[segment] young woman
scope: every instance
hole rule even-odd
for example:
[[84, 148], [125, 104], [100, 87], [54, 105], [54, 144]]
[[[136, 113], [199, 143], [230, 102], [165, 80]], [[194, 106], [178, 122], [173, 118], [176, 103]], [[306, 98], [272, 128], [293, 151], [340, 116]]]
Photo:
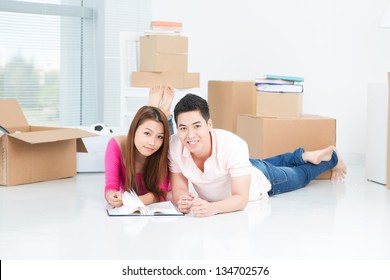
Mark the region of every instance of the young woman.
[[166, 200], [171, 187], [169, 181], [167, 163], [167, 158], [170, 130], [167, 118], [170, 114], [170, 109], [174, 94], [174, 90], [170, 85], [158, 86], [150, 88], [148, 106], [144, 106], [138, 110], [131, 124], [127, 135], [113, 137], [109, 142], [107, 146], [105, 160], [105, 199], [112, 207], [118, 207], [122, 205], [122, 192], [127, 191], [134, 190], [145, 205], [156, 202]]

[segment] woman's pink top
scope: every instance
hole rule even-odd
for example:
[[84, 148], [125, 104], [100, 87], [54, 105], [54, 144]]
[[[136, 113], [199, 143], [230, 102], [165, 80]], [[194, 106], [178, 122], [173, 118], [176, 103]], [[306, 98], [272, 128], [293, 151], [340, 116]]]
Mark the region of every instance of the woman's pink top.
[[[105, 189], [104, 196], [109, 191], [119, 191], [124, 192], [124, 189], [126, 177], [125, 167], [122, 156], [120, 148], [117, 142], [114, 138], [111, 138], [107, 145], [105, 157]], [[143, 185], [142, 180], [144, 175], [140, 174], [136, 174], [136, 178], [140, 191], [140, 195], [146, 194], [148, 192]], [[171, 186], [169, 180], [169, 176], [167, 175], [160, 187], [166, 193], [171, 190]]]

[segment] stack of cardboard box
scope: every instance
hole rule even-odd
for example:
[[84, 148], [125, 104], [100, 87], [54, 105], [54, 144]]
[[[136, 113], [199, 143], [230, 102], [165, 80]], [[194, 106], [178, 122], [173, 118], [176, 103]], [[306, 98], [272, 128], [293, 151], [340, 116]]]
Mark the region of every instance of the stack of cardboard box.
[[182, 36], [160, 35], [147, 35], [140, 37], [140, 72], [133, 72], [131, 76], [131, 87], [150, 87], [157, 84], [164, 84], [168, 83], [177, 88], [197, 88], [200, 84], [200, 73], [188, 73], [188, 37]]
[[[209, 81], [208, 98], [214, 127], [228, 130], [235, 133], [245, 140], [248, 144], [250, 157], [255, 158], [266, 158], [293, 151], [298, 147], [302, 147], [306, 150], [313, 150], [322, 149], [328, 146], [336, 144], [336, 119], [320, 116], [302, 114], [302, 94], [290, 93], [271, 93], [257, 92], [254, 81], [247, 82], [229, 81]], [[332, 172], [326, 172], [317, 178], [330, 178]]]

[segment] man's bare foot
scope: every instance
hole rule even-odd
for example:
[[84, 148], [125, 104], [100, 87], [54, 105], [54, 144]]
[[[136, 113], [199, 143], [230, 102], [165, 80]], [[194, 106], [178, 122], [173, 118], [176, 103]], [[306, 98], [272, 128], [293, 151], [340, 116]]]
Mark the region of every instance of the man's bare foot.
[[148, 103], [149, 106], [158, 107], [160, 106], [162, 100], [163, 94], [163, 88], [161, 85], [157, 85], [152, 87], [151, 87], [149, 92]]
[[334, 152], [335, 151], [338, 158], [338, 162], [337, 164], [332, 170], [331, 180], [340, 181], [344, 179], [346, 175], [347, 171], [347, 167], [343, 160], [339, 154], [337, 148], [335, 147], [333, 147]]
[[167, 84], [163, 89], [163, 92], [161, 104], [159, 108], [167, 115], [165, 116], [169, 116], [170, 114], [171, 105], [174, 97], [174, 89], [171, 85]]
[[333, 152], [335, 147], [334, 146], [330, 146], [326, 148], [321, 150], [309, 151], [305, 151], [302, 155], [302, 157], [304, 161], [309, 162], [316, 165], [322, 162], [323, 161], [329, 161], [332, 157]]

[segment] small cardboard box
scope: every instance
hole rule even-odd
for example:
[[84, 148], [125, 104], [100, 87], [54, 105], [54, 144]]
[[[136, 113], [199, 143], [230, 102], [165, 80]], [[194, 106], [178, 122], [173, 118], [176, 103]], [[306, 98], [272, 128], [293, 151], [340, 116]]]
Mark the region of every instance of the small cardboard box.
[[221, 128], [235, 133], [237, 125], [237, 116], [240, 114], [255, 114], [255, 107], [256, 93], [254, 83], [253, 81], [208, 81], [208, 101], [211, 113], [211, 117], [214, 128]]
[[[250, 157], [263, 159], [285, 153], [292, 152], [297, 148], [302, 147], [306, 150], [316, 150], [325, 148], [331, 145], [336, 145], [336, 120], [332, 118], [310, 115], [305, 115], [297, 119], [260, 117], [253, 115], [239, 115], [237, 122], [237, 134], [248, 143], [249, 149]], [[331, 172], [329, 171], [322, 174], [316, 178], [327, 179], [331, 178]]]
[[256, 115], [261, 116], [267, 117], [290, 118], [297, 118], [301, 117], [302, 113], [302, 93], [273, 93], [263, 92], [257, 91], [257, 100]]
[[387, 136], [387, 164], [386, 171], [387, 169], [386, 176], [386, 183], [387, 189], [390, 189], [390, 85], [390, 72], [388, 72], [388, 111], [387, 121], [388, 119]]
[[7, 129], [11, 133], [7, 134], [0, 132], [0, 147], [1, 151], [0, 172], [0, 185], [9, 186], [56, 179], [62, 178], [71, 177], [76, 175], [76, 151], [87, 151], [81, 139], [83, 137], [96, 136], [93, 133], [77, 129], [31, 126], [28, 123], [17, 101], [15, 100], [0, 100], [0, 125]]
[[140, 56], [140, 71], [145, 72], [188, 72], [188, 59], [187, 54], [173, 54], [149, 53], [143, 52]]
[[188, 37], [182, 36], [157, 35], [148, 35], [146, 36], [140, 36], [140, 55], [146, 54], [146, 55], [155, 53], [176, 54], [188, 54]]
[[132, 72], [131, 79], [130, 83], [132, 87], [151, 87], [157, 84], [165, 84], [169, 83], [175, 88], [196, 88], [200, 87], [200, 73], [193, 73], [185, 72], [181, 73], [171, 72]]

